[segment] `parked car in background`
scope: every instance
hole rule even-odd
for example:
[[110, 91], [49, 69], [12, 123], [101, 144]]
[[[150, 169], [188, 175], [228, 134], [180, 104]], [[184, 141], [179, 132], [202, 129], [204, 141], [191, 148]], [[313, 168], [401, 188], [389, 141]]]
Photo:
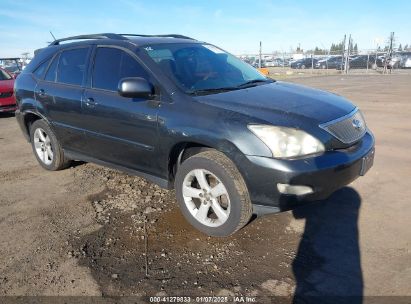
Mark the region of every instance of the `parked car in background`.
[[289, 59], [285, 58], [276, 58], [275, 61], [277, 64], [277, 66], [282, 67], [286, 67], [290, 65]]
[[0, 68], [0, 112], [14, 112], [16, 109], [16, 103], [14, 93], [14, 84], [15, 80], [14, 78], [7, 70]]
[[[266, 66], [269, 67], [282, 67], [284, 63], [282, 59], [272, 59], [274, 60], [266, 61]], [[287, 64], [284, 65], [287, 66]]]
[[400, 68], [411, 68], [411, 52], [405, 52], [403, 53], [402, 53], [400, 62], [399, 64]]
[[306, 58], [302, 59], [295, 61], [290, 64], [290, 67], [296, 69], [303, 69], [310, 68], [313, 66], [315, 66], [318, 60], [314, 58]]
[[383, 67], [384, 65], [383, 61], [378, 57], [376, 59], [375, 55], [359, 55], [350, 60], [349, 61], [349, 69], [359, 69], [364, 68], [375, 69], [378, 67]]
[[13, 78], [16, 78], [21, 72], [21, 70], [19, 66], [17, 65], [12, 65], [8, 66], [4, 66], [4, 70], [6, 70], [9, 74], [13, 76]]
[[278, 66], [276, 61], [272, 60], [266, 60], [265, 62], [265, 66], [268, 67], [273, 67]]
[[[260, 63], [258, 59], [252, 63], [252, 66], [255, 68], [260, 68]], [[266, 66], [266, 62], [263, 60], [261, 60], [261, 68], [267, 67]]]
[[10, 73], [15, 79], [17, 75], [21, 72], [22, 68], [22, 62], [20, 58], [5, 58], [1, 57], [0, 60], [0, 67], [8, 71], [9, 75]]
[[240, 59], [249, 64], [252, 65], [253, 61], [252, 59], [245, 57], [241, 58]]
[[342, 56], [335, 56], [331, 57], [317, 61], [315, 68], [322, 69], [336, 69], [341, 67], [343, 63], [343, 61]]
[[402, 56], [402, 54], [400, 53], [394, 53], [390, 59], [388, 60], [387, 65], [388, 68], [397, 69], [395, 68], [400, 68], [400, 64]]

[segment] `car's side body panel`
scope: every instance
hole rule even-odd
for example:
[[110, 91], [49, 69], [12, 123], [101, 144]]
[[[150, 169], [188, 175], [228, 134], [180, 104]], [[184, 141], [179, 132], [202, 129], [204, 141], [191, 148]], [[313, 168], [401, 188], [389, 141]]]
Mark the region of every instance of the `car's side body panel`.
[[[83, 119], [81, 111], [81, 97], [82, 99], [84, 89], [80, 87], [57, 83], [53, 83], [40, 80], [36, 88], [37, 111], [44, 116], [48, 118], [63, 148], [68, 147], [79, 152], [84, 152], [83, 147], [84, 139], [84, 133], [81, 127]], [[42, 89], [44, 93], [40, 94], [38, 92]]]

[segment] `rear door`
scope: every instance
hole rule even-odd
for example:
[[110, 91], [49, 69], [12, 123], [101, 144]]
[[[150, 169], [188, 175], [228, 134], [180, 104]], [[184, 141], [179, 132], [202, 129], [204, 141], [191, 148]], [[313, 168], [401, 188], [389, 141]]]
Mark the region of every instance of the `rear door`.
[[120, 96], [117, 92], [119, 80], [125, 77], [142, 77], [155, 85], [155, 81], [151, 75], [138, 61], [134, 54], [125, 49], [112, 46], [97, 46], [93, 56], [93, 66], [91, 70], [91, 87], [85, 90], [82, 105], [84, 120], [84, 127], [87, 139], [87, 154], [101, 160], [152, 174], [156, 174], [153, 170], [156, 161], [155, 156], [157, 144], [157, 118], [160, 99], [159, 94], [156, 100], [147, 100], [143, 98], [128, 98]]
[[91, 47], [76, 47], [78, 48], [67, 49], [56, 54], [45, 75], [44, 79], [39, 81], [36, 90], [36, 98], [39, 102], [39, 111], [43, 113], [50, 121], [63, 148], [79, 152], [83, 152], [85, 136], [82, 127], [82, 115], [81, 102], [84, 91], [84, 87], [86, 79], [87, 63]]

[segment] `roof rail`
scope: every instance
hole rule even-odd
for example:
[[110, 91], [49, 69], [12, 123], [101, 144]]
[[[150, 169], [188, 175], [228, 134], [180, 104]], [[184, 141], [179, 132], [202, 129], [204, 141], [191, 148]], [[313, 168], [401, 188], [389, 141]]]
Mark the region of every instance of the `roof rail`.
[[188, 39], [192, 40], [196, 40], [196, 39], [186, 36], [178, 34], [165, 34], [155, 35], [137, 34], [118, 34], [122, 36], [143, 37], [162, 37], [167, 38], [165, 37], [175, 38]]
[[74, 36], [58, 39], [50, 43], [50, 46], [54, 45], [58, 45], [61, 43], [60, 42], [73, 40], [92, 39], [104, 39], [104, 38], [120, 40], [128, 40], [127, 38], [121, 35], [112, 33], [103, 33], [99, 34], [95, 34], [83, 35]]
[[49, 44], [51, 46], [60, 44], [60, 42], [75, 40], [96, 39], [108, 39], [125, 40], [129, 40], [125, 37], [127, 36], [134, 37], [166, 37], [177, 38], [195, 40], [195, 39], [187, 36], [176, 34], [164, 34], [156, 35], [134, 34], [124, 34], [106, 33], [103, 33], [99, 34], [94, 34], [82, 35], [74, 36], [58, 39], [57, 39]]

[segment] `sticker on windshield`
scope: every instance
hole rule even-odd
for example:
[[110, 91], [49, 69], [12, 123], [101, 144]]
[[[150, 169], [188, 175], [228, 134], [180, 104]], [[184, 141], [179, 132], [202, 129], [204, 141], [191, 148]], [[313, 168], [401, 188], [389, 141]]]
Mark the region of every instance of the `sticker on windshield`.
[[217, 54], [224, 54], [225, 52], [218, 48], [212, 45], [203, 45], [204, 47]]

